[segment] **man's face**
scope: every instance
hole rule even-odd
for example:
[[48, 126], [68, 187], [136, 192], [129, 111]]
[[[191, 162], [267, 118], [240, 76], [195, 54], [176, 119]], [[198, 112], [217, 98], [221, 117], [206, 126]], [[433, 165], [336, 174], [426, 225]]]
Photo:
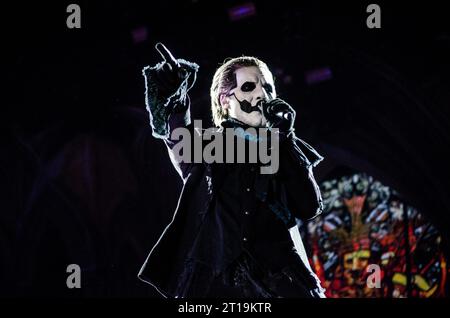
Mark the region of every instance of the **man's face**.
[[253, 127], [264, 127], [267, 121], [263, 114], [261, 107], [259, 103], [264, 100], [270, 100], [276, 98], [275, 88], [272, 74], [267, 70], [261, 70], [255, 66], [253, 66], [240, 68], [235, 71], [237, 86], [231, 90], [227, 95], [222, 95], [220, 99], [222, 106], [223, 107], [228, 110], [229, 116], [246, 124]]

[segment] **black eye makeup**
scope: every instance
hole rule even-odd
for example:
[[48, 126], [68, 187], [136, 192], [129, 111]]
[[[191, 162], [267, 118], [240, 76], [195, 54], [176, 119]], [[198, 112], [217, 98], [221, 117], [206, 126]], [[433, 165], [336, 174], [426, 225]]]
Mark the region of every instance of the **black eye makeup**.
[[246, 82], [241, 86], [241, 90], [244, 92], [249, 92], [253, 91], [256, 87], [256, 83], [252, 82]]
[[273, 91], [272, 85], [268, 84], [270, 83], [266, 83], [262, 85], [264, 89], [266, 92], [266, 93], [270, 94], [274, 92]]

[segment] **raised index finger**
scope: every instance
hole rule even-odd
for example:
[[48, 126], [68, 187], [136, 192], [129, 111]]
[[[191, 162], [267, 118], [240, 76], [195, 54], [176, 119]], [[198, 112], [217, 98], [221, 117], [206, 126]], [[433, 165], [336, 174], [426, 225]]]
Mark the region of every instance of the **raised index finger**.
[[155, 46], [155, 48], [160, 54], [164, 61], [174, 67], [179, 65], [178, 64], [178, 63], [174, 56], [171, 53], [162, 43], [158, 42]]

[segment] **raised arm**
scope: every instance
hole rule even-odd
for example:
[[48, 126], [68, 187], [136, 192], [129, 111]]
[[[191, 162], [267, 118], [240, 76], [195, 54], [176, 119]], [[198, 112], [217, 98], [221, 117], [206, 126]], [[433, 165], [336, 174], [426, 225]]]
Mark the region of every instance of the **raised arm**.
[[193, 132], [190, 115], [190, 103], [188, 92], [195, 82], [197, 73], [199, 66], [195, 64], [182, 59], [176, 59], [166, 47], [162, 43], [158, 43], [155, 47], [162, 57], [163, 61], [151, 67], [146, 65], [143, 70], [143, 75], [145, 79], [145, 94], [146, 108], [149, 114], [152, 133], [155, 138], [163, 139], [168, 148], [171, 160], [180, 175], [184, 180], [191, 168], [191, 164], [179, 161], [172, 150], [178, 141], [171, 139], [172, 133], [176, 128], [186, 128]]

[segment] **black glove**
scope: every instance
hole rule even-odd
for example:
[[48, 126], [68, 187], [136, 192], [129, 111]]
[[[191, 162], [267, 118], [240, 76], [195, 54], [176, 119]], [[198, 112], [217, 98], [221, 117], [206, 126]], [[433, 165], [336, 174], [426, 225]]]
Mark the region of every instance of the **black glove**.
[[169, 117], [175, 113], [185, 113], [185, 117], [189, 115], [188, 109], [190, 104], [189, 101], [188, 92], [195, 82], [197, 73], [199, 66], [195, 63], [190, 62], [183, 59], [175, 59], [168, 49], [163, 44], [158, 43], [155, 47], [162, 57], [164, 61], [152, 67], [148, 66], [144, 67], [143, 74], [145, 78], [146, 96], [146, 107], [150, 116], [150, 123], [152, 127], [154, 136], [158, 138], [169, 138]]
[[178, 91], [181, 85], [188, 75], [187, 70], [181, 66], [178, 60], [174, 58], [170, 51], [161, 43], [157, 43], [155, 48], [160, 54], [163, 59], [163, 62], [159, 63], [156, 68], [156, 75], [154, 80], [162, 96], [169, 97]]
[[294, 125], [296, 114], [295, 110], [288, 104], [280, 98], [276, 98], [264, 104], [263, 111], [268, 123], [268, 128], [278, 128], [280, 132], [286, 135], [294, 131]]

